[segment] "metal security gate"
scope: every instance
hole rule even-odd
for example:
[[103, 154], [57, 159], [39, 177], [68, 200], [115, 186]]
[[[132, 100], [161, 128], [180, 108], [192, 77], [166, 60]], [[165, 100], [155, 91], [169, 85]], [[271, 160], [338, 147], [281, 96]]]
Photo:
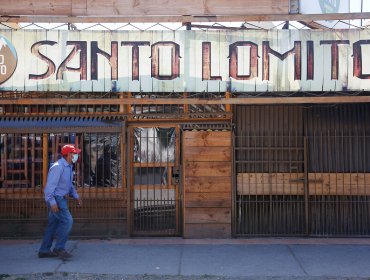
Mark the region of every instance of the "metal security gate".
[[42, 235], [47, 218], [47, 211], [43, 196], [43, 192], [49, 167], [54, 162], [60, 157], [60, 149], [65, 143], [74, 144], [82, 150], [80, 160], [74, 165], [74, 179], [76, 188], [83, 201], [83, 207], [78, 207], [74, 201], [70, 199], [70, 207], [73, 214], [75, 223], [71, 235], [76, 236], [92, 237], [113, 236], [127, 236], [127, 224], [125, 180], [121, 158], [123, 158], [124, 144], [121, 140], [124, 133], [124, 122], [76, 118], [72, 120], [63, 118], [57, 119], [45, 119], [38, 120], [29, 119], [23, 120], [1, 120], [0, 126], [0, 237], [38, 237]]
[[370, 235], [370, 141], [370, 126], [368, 122], [370, 118], [370, 105], [359, 105], [321, 106], [310, 107], [296, 106], [236, 106], [235, 123], [235, 165], [234, 232], [236, 236], [261, 235], [279, 236], [290, 235], [344, 236], [359, 235]]
[[149, 235], [158, 236], [174, 236], [179, 235], [180, 231], [180, 196], [179, 181], [180, 177], [179, 170], [179, 127], [172, 126], [150, 127], [152, 126], [131, 127], [129, 131], [130, 145], [129, 161], [130, 175], [129, 183], [130, 195], [130, 200], [129, 204], [131, 215], [130, 230], [132, 235], [139, 236], [145, 236]]
[[370, 235], [370, 121], [370, 104], [347, 105], [326, 107], [314, 107], [307, 109], [306, 118], [306, 129], [308, 149], [307, 160], [309, 195], [309, 213], [310, 217], [309, 228], [310, 235], [339, 236], [347, 236]]
[[302, 109], [293, 107], [255, 106], [237, 106], [236, 111], [235, 157], [236, 184], [235, 215], [235, 235], [274, 235], [305, 234], [305, 202], [303, 178], [304, 168], [304, 141], [302, 119]]

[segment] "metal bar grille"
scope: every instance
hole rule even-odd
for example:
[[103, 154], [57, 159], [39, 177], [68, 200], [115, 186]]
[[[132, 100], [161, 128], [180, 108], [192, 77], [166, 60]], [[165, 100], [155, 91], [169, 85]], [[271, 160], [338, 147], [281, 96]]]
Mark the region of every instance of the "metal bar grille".
[[[74, 201], [70, 200], [71, 211], [74, 217], [75, 223], [72, 234], [76, 236], [121, 236], [127, 234], [126, 191], [124, 187], [125, 175], [122, 171], [121, 155], [122, 143], [122, 132], [91, 133], [85, 128], [86, 132], [72, 133], [0, 133], [0, 236], [4, 237], [29, 236], [41, 236], [47, 216], [47, 211], [43, 196], [43, 178], [48, 174], [44, 174], [43, 164], [50, 165], [60, 157], [60, 148], [67, 143], [74, 143], [82, 150], [81, 159], [74, 167], [74, 179], [77, 190], [84, 201], [83, 206], [78, 208]], [[48, 163], [42, 159], [47, 158]]]
[[370, 165], [368, 159], [370, 155], [370, 125], [366, 120], [370, 119], [370, 104], [354, 105], [318, 106], [305, 108], [300, 106], [236, 106], [235, 161], [236, 178], [235, 195], [235, 223], [236, 235], [296, 235], [345, 236], [370, 235]]
[[310, 173], [310, 199], [309, 206], [311, 219], [310, 224], [311, 234], [322, 236], [343, 236], [370, 235], [370, 180], [369, 176], [370, 172], [370, 125], [368, 121], [370, 117], [370, 104], [352, 104], [348, 105], [326, 107], [318, 106], [308, 109], [306, 115], [306, 132], [310, 152], [308, 156], [308, 169]]
[[1, 163], [0, 188], [30, 188], [35, 189], [39, 188], [42, 183], [42, 134], [0, 134], [0, 155]]
[[134, 150], [133, 157], [130, 164], [132, 172], [131, 195], [133, 205], [132, 209], [133, 213], [133, 235], [179, 235], [179, 208], [178, 153], [178, 129], [171, 127], [142, 127], [140, 128], [132, 128], [132, 146]]
[[266, 136], [236, 135], [236, 143], [245, 142], [243, 147], [235, 147], [236, 164], [237, 168], [236, 217], [237, 221], [236, 228], [236, 233], [259, 235], [263, 235], [267, 234], [274, 235], [304, 234], [304, 220], [303, 171], [303, 138], [300, 136]]
[[235, 235], [300, 235], [304, 233], [304, 198], [303, 193], [299, 193], [303, 186], [304, 158], [304, 142], [302, 121], [302, 109], [291, 106], [236, 106], [234, 119], [236, 124], [235, 139], [235, 167], [236, 175], [235, 208]]

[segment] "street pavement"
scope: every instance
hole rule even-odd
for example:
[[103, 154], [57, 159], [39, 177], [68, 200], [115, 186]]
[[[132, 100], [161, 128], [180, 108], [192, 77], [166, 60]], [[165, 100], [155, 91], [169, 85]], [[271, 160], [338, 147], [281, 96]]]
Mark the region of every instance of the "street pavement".
[[181, 276], [186, 277], [195, 276], [244, 277], [250, 279], [264, 277], [276, 277], [276, 279], [321, 279], [370, 279], [370, 238], [347, 239], [305, 238], [300, 239], [280, 238], [242, 239], [194, 239], [172, 238], [132, 238], [128, 239], [98, 240], [72, 240], [67, 243], [67, 250], [73, 253], [72, 260], [64, 261], [56, 258], [44, 259], [39, 259], [37, 253], [41, 240], [0, 240], [0, 278], [15, 275], [27, 275], [39, 273], [83, 273], [99, 275], [106, 274], [127, 276], [134, 275], [152, 275], [161, 278], [169, 279]]

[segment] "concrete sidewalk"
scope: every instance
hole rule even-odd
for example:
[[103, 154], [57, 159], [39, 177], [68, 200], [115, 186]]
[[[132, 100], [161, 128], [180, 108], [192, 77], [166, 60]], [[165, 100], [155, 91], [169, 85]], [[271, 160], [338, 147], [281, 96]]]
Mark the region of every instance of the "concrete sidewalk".
[[208, 239], [153, 238], [147, 239], [91, 240], [73, 240], [68, 242], [67, 250], [71, 251], [74, 256], [71, 261], [64, 261], [57, 259], [39, 259], [37, 255], [40, 240], [0, 240], [0, 280], [2, 275], [12, 275], [42, 273], [54, 273], [58, 272], [67, 273], [110, 274], [126, 276], [133, 275], [151, 275], [167, 277], [174, 276], [198, 276], [245, 277], [254, 278], [267, 277], [303, 279], [313, 279], [330, 277], [334, 279], [352, 278], [360, 279], [370, 277], [370, 239], [223, 239]]

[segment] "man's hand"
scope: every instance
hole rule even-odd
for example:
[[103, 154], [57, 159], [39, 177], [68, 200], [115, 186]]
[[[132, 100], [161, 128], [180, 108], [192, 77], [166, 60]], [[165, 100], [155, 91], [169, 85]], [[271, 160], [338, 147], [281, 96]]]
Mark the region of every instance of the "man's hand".
[[56, 203], [55, 205], [51, 205], [51, 210], [53, 213], [57, 213], [59, 210], [58, 206], [57, 205]]
[[79, 199], [75, 199], [77, 200], [77, 204], [78, 206], [82, 206], [82, 199], [81, 198], [77, 198]]

